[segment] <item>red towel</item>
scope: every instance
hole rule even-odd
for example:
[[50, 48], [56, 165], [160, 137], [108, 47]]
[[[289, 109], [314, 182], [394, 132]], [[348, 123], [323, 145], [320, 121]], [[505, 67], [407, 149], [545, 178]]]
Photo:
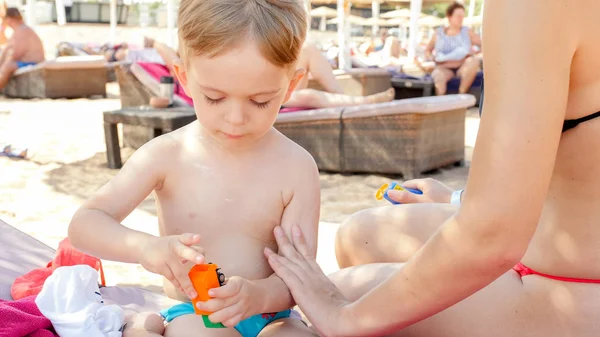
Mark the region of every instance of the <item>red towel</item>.
[[63, 266], [88, 265], [100, 272], [101, 280], [101, 285], [106, 286], [101, 260], [97, 258], [87, 255], [79, 251], [72, 247], [67, 237], [59, 245], [54, 260], [49, 262], [45, 268], [41, 268], [35, 269], [28, 273], [15, 279], [11, 289], [11, 295], [13, 299], [18, 300], [33, 295], [37, 295], [41, 290], [45, 281], [52, 273], [55, 269]]
[[[138, 65], [141, 67], [158, 82], [161, 76], [172, 76], [168, 69], [165, 65], [156, 63], [152, 63], [138, 62]], [[193, 101], [185, 92], [182, 86], [176, 81], [175, 84], [175, 94], [185, 101], [188, 105], [193, 106]]]
[[41, 314], [35, 302], [35, 296], [31, 296], [20, 300], [14, 301], [8, 301], [0, 300], [0, 336], [5, 337], [51, 337], [58, 336], [54, 331], [51, 322]]

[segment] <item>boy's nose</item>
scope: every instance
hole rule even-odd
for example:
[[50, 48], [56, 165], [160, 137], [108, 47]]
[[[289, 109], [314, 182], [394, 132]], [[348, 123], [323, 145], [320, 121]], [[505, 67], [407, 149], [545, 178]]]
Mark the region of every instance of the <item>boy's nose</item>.
[[231, 125], [242, 125], [246, 122], [246, 118], [242, 104], [234, 103], [236, 104], [232, 104], [231, 108], [226, 115], [226, 122]]

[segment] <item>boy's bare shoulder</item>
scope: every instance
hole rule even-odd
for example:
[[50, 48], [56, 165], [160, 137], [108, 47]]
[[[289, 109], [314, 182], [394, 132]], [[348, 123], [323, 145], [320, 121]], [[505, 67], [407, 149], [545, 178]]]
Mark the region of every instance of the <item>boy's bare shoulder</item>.
[[190, 131], [188, 126], [187, 126], [166, 134], [153, 138], [142, 146], [136, 151], [136, 156], [143, 156], [147, 157], [149, 161], [158, 163], [163, 162], [172, 163], [180, 154], [184, 147], [186, 136]]
[[276, 134], [276, 140], [277, 144], [275, 153], [283, 164], [289, 167], [289, 172], [296, 172], [299, 170], [303, 171], [310, 170], [318, 171], [318, 169], [315, 161], [311, 154], [305, 149], [282, 134], [279, 131], [275, 130]]

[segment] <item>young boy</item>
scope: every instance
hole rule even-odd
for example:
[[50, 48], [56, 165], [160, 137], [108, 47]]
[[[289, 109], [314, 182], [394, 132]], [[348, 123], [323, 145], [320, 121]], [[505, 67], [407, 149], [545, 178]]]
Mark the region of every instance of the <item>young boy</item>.
[[[114, 179], [102, 188], [75, 213], [69, 228], [69, 237], [74, 247], [100, 258], [140, 264], [149, 271], [164, 275], [166, 295], [186, 302], [163, 312], [162, 319], [156, 314], [139, 317], [125, 327], [124, 336], [258, 336], [312, 336], [311, 331], [288, 310], [295, 305], [287, 287], [273, 272], [263, 254], [266, 247], [276, 249], [273, 229], [279, 224], [290, 237], [292, 226], [298, 226], [306, 236], [315, 252], [320, 203], [320, 192], [318, 170], [311, 156], [272, 127], [282, 103], [286, 101], [303, 75], [295, 66], [306, 32], [307, 19], [302, 0], [181, 0], [178, 20], [181, 60], [173, 65], [176, 76], [194, 102], [197, 120], [185, 127], [152, 140], [134, 153]], [[201, 316], [195, 315], [190, 301], [196, 294], [187, 275], [193, 263], [216, 263], [229, 279], [226, 285], [216, 289], [210, 300], [201, 304], [201, 309], [213, 312], [210, 321], [223, 323], [228, 329], [206, 329]], [[160, 238], [123, 227], [120, 223], [153, 190], [156, 196]]]

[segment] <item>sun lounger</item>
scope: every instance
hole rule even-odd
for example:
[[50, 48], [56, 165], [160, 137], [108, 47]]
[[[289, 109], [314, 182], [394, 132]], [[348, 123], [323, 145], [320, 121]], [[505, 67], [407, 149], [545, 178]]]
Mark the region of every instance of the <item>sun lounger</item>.
[[465, 129], [466, 109], [475, 105], [475, 98], [471, 95], [447, 95], [407, 99], [384, 103], [345, 108], [342, 115], [342, 131], [340, 144], [342, 156], [341, 172], [352, 172], [396, 174], [401, 173], [406, 180], [418, 177], [422, 172], [443, 167], [450, 164], [461, 164], [465, 155]]
[[[159, 94], [159, 81], [160, 75], [168, 75], [168, 70], [163, 65], [143, 64], [134, 63], [121, 65], [114, 68], [119, 83], [121, 104], [122, 108], [147, 105], [151, 97]], [[362, 68], [342, 71], [336, 69], [334, 73], [345, 92], [352, 95], [368, 95], [384, 91], [390, 88], [390, 74], [384, 69]], [[125, 147], [138, 148], [150, 139], [150, 132], [145, 128], [126, 124], [123, 129], [123, 143]], [[180, 93], [174, 96], [175, 106], [191, 106], [193, 101], [180, 89]], [[309, 88], [319, 89], [320, 85], [314, 80], [309, 80]], [[310, 112], [302, 116], [314, 116], [319, 113]], [[310, 124], [315, 127], [316, 123], [303, 123], [303, 127]], [[293, 130], [299, 130], [300, 124], [293, 126]], [[323, 164], [327, 167], [332, 167], [328, 164]], [[315, 146], [322, 146], [315, 144], [311, 144]]]
[[24, 67], [17, 70], [7, 84], [4, 90], [4, 94], [9, 97], [26, 98], [76, 98], [93, 96], [97, 95], [105, 97], [107, 78], [106, 62], [102, 56], [69, 56], [67, 57], [60, 57], [54, 60], [46, 61], [36, 65]]
[[[0, 261], [0, 299], [11, 300], [10, 289], [13, 282], [17, 277], [25, 274], [34, 269], [45, 267], [54, 257], [56, 251], [41, 242], [0, 220]], [[145, 311], [157, 312], [162, 309], [172, 306], [178, 302], [160, 294], [155, 293], [133, 286], [111, 286], [101, 288], [101, 293], [106, 304], [117, 304], [125, 309], [126, 314]]]
[[[365, 96], [385, 91], [391, 87], [391, 75], [386, 69], [378, 68], [353, 68], [346, 70], [334, 70], [333, 72], [337, 81], [340, 85], [345, 93], [349, 95], [360, 96]], [[316, 81], [312, 79], [309, 82], [308, 87], [313, 89], [322, 90], [321, 85]]]
[[[12, 300], [10, 293], [10, 288], [15, 278], [37, 268], [45, 267], [48, 262], [54, 258], [55, 251], [41, 242], [0, 220], [0, 265], [0, 299], [7, 300]], [[166, 296], [133, 286], [108, 286], [100, 289], [105, 304], [116, 304], [124, 309], [126, 316], [137, 312], [157, 312], [180, 302]], [[322, 222], [320, 226], [319, 244], [320, 248], [316, 260], [327, 274], [338, 270], [333, 245], [329, 244], [334, 238], [339, 224], [327, 223]]]

